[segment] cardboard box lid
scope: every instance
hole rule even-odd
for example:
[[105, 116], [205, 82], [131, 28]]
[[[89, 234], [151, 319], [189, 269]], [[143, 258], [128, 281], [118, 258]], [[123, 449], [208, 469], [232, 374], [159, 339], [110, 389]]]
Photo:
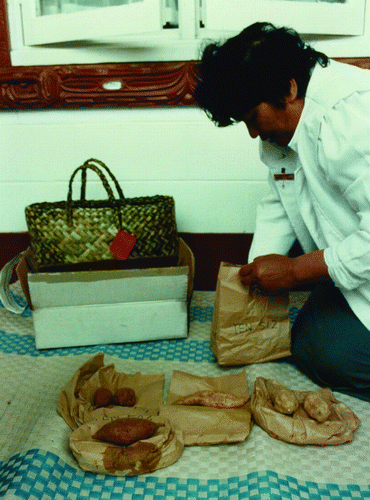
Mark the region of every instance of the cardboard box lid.
[[195, 261], [193, 253], [180, 237], [178, 266], [142, 269], [124, 269], [92, 271], [52, 272], [32, 272], [32, 252], [30, 247], [17, 267], [16, 271], [29, 304], [34, 308], [89, 304], [95, 304], [121, 302], [132, 302], [144, 300], [165, 300], [174, 299], [190, 301], [193, 287]]
[[71, 306], [36, 308], [33, 314], [36, 348], [39, 349], [91, 345], [133, 342], [138, 342], [176, 338], [186, 338], [188, 333], [187, 305], [185, 301], [173, 300], [162, 300], [158, 301]]

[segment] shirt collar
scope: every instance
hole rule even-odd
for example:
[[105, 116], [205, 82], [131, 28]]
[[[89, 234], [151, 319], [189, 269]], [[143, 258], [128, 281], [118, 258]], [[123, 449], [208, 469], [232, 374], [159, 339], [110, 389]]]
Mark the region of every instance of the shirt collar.
[[[318, 127], [322, 113], [321, 106], [319, 106], [315, 99], [315, 88], [320, 77], [321, 72], [325, 69], [318, 62], [311, 72], [311, 76], [304, 99], [304, 104], [300, 118], [291, 140], [287, 146], [298, 154], [299, 144], [302, 138], [307, 137], [316, 131], [318, 134]], [[318, 108], [321, 111], [318, 113]]]
[[320, 79], [321, 72], [325, 70], [318, 62], [312, 70], [305, 97], [304, 104], [300, 118], [292, 138], [287, 146], [283, 147], [268, 141], [260, 141], [261, 144], [260, 149], [261, 160], [265, 163], [275, 162], [285, 158], [291, 151], [298, 153], [299, 145], [302, 139], [305, 138], [318, 128], [320, 122], [318, 112], [318, 107], [314, 96], [317, 83]]

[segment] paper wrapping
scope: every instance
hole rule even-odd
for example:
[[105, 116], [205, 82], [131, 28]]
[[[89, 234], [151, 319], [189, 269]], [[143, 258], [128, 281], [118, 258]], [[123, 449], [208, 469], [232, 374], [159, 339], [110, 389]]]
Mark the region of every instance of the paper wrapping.
[[336, 445], [351, 441], [353, 440], [354, 432], [360, 424], [360, 420], [356, 416], [345, 404], [337, 400], [330, 389], [319, 389], [316, 393], [324, 395], [326, 399], [331, 401], [329, 405], [330, 411], [329, 417], [323, 422], [319, 422], [310, 417], [304, 409], [304, 400], [310, 391], [294, 391], [299, 401], [299, 406], [297, 410], [289, 416], [278, 412], [274, 409], [269, 392], [266, 385], [267, 378], [257, 377], [251, 399], [251, 405], [253, 416], [257, 424], [265, 430], [271, 437], [291, 443], [303, 445]]
[[[84, 470], [95, 473], [119, 476], [129, 476], [152, 472], [170, 465], [179, 459], [183, 451], [184, 445], [181, 432], [173, 429], [168, 420], [150, 412], [150, 410], [136, 409], [130, 409], [119, 407], [113, 408], [101, 408], [90, 413], [85, 423], [73, 431], [69, 440], [70, 448], [80, 467]], [[150, 438], [138, 441], [128, 446], [121, 446], [100, 441], [92, 437], [103, 425], [115, 419], [132, 417], [149, 419], [160, 425], [155, 435]]]
[[[248, 387], [245, 371], [235, 374], [226, 375], [218, 377], [205, 377], [193, 375], [189, 373], [175, 370], [172, 377], [166, 404], [161, 407], [160, 415], [168, 419], [174, 427], [182, 430], [185, 446], [242, 442], [247, 438], [250, 432], [252, 424]], [[222, 409], [199, 406], [185, 406], [173, 404], [180, 398], [204, 390], [222, 391], [240, 397], [244, 397], [248, 400], [243, 407], [230, 409]]]
[[97, 410], [93, 403], [93, 397], [96, 390], [100, 387], [108, 388], [114, 394], [118, 388], [125, 387], [129, 387], [134, 390], [137, 398], [135, 408], [141, 408], [150, 409], [154, 414], [158, 414], [163, 399], [164, 373], [145, 375], [140, 373], [130, 374], [120, 373], [115, 370], [114, 364], [104, 365], [104, 353], [98, 353], [77, 370], [71, 379], [62, 390], [59, 397], [57, 408], [58, 412], [73, 430], [84, 424], [89, 417], [90, 413]]
[[241, 365], [266, 362], [291, 355], [290, 353], [289, 293], [274, 295], [264, 294], [243, 285], [238, 274], [240, 267], [227, 264], [222, 262], [220, 266], [217, 283], [211, 332], [211, 347], [220, 365]]

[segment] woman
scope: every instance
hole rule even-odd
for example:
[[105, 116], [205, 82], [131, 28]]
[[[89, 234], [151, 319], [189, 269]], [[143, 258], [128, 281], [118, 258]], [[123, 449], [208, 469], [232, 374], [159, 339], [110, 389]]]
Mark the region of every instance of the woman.
[[[268, 293], [276, 293], [308, 284], [314, 288], [292, 327], [291, 347], [293, 362], [317, 384], [370, 401], [370, 107], [370, 71], [334, 61], [303, 42], [294, 30], [276, 27], [269, 23], [255, 23], [223, 43], [210, 43], [204, 49], [198, 69], [198, 82], [194, 98], [218, 127], [244, 122], [252, 138], [261, 139], [260, 155], [269, 170], [270, 194], [260, 202], [257, 213], [256, 228], [247, 263], [240, 270], [241, 281], [246, 285], [254, 285]], [[288, 252], [297, 238], [305, 254], [293, 258], [288, 256]]]

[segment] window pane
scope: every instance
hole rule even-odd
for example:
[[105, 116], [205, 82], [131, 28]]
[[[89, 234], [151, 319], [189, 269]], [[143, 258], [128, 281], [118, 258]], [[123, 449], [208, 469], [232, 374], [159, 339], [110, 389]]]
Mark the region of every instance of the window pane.
[[164, 0], [164, 27], [167, 28], [178, 28], [179, 17], [178, 6], [178, 0]]
[[291, 1], [308, 2], [321, 2], [338, 3], [345, 3], [349, 0], [281, 0], [284, 1]]
[[78, 11], [113, 6], [120, 6], [144, 0], [36, 0], [37, 15], [46, 15], [53, 14], [72, 13]]
[[205, 18], [205, 26], [207, 30], [222, 30], [236, 32], [253, 23], [261, 20], [271, 22], [276, 25], [290, 26], [302, 34], [329, 35], [357, 35], [361, 36], [364, 34], [365, 0], [202, 0], [206, 7], [202, 14]]

